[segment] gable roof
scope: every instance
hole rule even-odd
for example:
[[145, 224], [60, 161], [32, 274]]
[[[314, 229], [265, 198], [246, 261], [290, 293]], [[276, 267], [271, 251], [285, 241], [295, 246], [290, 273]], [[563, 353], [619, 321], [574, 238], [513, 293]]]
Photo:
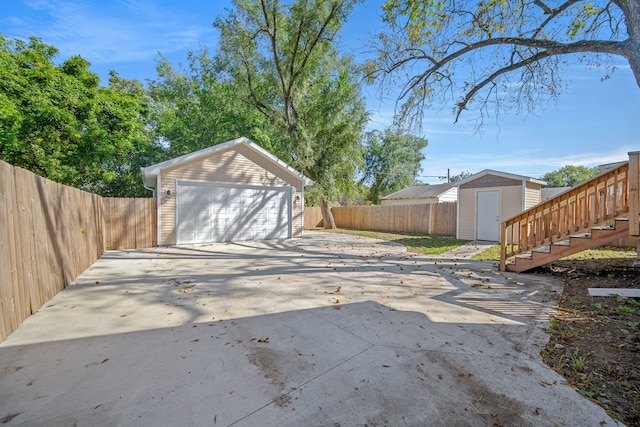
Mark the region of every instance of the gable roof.
[[536, 183], [542, 185], [548, 184], [546, 181], [526, 176], [520, 175], [497, 171], [489, 169], [484, 170], [458, 182], [454, 183], [454, 186], [459, 186], [475, 180], [487, 175], [494, 175], [499, 177], [521, 181]]
[[303, 182], [303, 185], [312, 185], [314, 182], [287, 164], [252, 141], [245, 137], [235, 139], [190, 153], [156, 164], [146, 167], [141, 168], [144, 185], [147, 187], [155, 188], [158, 174], [159, 175], [162, 170], [176, 166], [197, 159], [225, 151], [241, 145], [244, 145], [284, 171], [297, 177]]
[[388, 195], [381, 198], [381, 200], [406, 199], [422, 199], [438, 197], [440, 195], [444, 193], [453, 187], [453, 183], [446, 183], [442, 184], [417, 186], [407, 187], [394, 193]]

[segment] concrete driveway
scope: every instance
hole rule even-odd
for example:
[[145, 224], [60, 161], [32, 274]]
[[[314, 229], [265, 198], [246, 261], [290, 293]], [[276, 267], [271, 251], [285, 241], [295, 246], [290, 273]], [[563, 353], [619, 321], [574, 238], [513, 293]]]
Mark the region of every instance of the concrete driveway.
[[548, 338], [542, 330], [561, 293], [561, 286], [545, 277], [498, 273], [494, 264], [462, 258], [464, 251], [453, 257], [424, 257], [405, 252], [404, 247], [370, 239], [330, 233], [308, 233], [306, 238], [275, 242], [252, 242], [109, 252], [0, 344], [0, 422], [7, 425], [50, 426], [438, 426], [590, 426], [617, 425], [601, 408], [581, 396], [543, 363], [539, 354]]

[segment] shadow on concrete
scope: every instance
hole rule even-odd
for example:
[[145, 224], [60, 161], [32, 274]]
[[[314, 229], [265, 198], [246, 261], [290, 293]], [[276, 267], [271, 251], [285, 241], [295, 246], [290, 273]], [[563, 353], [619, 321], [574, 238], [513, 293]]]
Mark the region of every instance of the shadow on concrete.
[[500, 274], [493, 263], [414, 256], [397, 247], [378, 244], [369, 239], [327, 234], [309, 239], [109, 252], [0, 345], [0, 418], [8, 425], [490, 425], [596, 425], [602, 421], [615, 424], [599, 407], [584, 399], [541, 362], [539, 352], [548, 339], [542, 329], [561, 287], [536, 276]]

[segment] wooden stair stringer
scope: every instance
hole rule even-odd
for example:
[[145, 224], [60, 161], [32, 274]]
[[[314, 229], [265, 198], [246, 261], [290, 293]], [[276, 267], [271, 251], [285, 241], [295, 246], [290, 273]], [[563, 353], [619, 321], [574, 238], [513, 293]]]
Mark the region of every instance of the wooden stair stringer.
[[[548, 263], [582, 251], [604, 245], [614, 240], [628, 236], [629, 230], [629, 221], [625, 218], [618, 218], [614, 220], [614, 227], [592, 227], [590, 235], [569, 236], [569, 238], [546, 247], [548, 251], [533, 250], [528, 257], [516, 257], [514, 262], [506, 264], [506, 270], [513, 272], [522, 272]], [[568, 239], [569, 244], [566, 243]]]

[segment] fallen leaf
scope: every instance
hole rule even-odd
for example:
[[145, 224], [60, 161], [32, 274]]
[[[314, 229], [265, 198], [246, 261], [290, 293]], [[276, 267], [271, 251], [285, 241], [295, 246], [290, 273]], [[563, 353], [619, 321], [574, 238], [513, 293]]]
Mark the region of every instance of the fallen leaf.
[[262, 338], [258, 339], [258, 342], [261, 343], [269, 343], [269, 339], [267, 336], [266, 338]]
[[195, 286], [196, 285], [188, 285], [178, 290], [177, 292], [180, 293], [185, 294], [183, 293], [188, 293], [192, 292]]

